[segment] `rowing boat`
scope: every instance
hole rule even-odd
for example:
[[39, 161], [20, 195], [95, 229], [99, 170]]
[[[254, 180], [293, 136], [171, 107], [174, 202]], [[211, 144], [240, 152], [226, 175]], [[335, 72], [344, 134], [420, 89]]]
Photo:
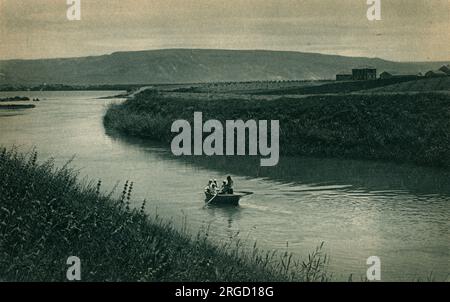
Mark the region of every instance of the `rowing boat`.
[[206, 204], [225, 205], [237, 206], [239, 205], [239, 201], [242, 196], [243, 195], [231, 194], [221, 194], [213, 195], [205, 193], [206, 198], [205, 199]]
[[253, 194], [252, 192], [238, 192], [243, 194], [216, 194], [216, 195], [205, 192], [205, 202], [208, 206], [210, 204], [219, 205], [238, 206], [239, 204], [240, 199], [245, 196]]

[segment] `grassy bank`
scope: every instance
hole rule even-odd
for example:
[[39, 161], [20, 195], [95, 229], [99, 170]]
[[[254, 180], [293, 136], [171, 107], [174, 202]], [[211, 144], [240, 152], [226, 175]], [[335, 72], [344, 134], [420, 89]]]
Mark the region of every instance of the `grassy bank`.
[[126, 184], [120, 197], [114, 199], [99, 192], [101, 183], [81, 185], [74, 172], [66, 167], [56, 169], [51, 160], [38, 165], [35, 151], [26, 156], [12, 150], [0, 149], [0, 240], [0, 280], [11, 281], [64, 281], [68, 267], [65, 262], [69, 256], [78, 256], [81, 260], [82, 281], [322, 281], [330, 279], [325, 270], [327, 259], [323, 257], [319, 249], [310, 256], [308, 262], [297, 262], [288, 254], [262, 253], [256, 247], [251, 251], [243, 251], [238, 242], [232, 243], [228, 242], [218, 246], [209, 243], [207, 232], [193, 238], [152, 216], [144, 213], [144, 209], [130, 209], [132, 183]]
[[410, 95], [355, 95], [313, 96], [301, 99], [282, 98], [272, 101], [262, 101], [247, 99], [204, 100], [172, 98], [150, 91], [146, 91], [120, 105], [111, 105], [104, 118], [105, 126], [125, 134], [160, 141], [169, 144], [173, 136], [170, 131], [172, 122], [177, 119], [186, 119], [192, 121], [194, 111], [202, 111], [204, 120], [217, 119], [223, 121], [237, 119], [257, 119], [280, 120], [280, 150], [282, 154], [291, 155], [334, 157], [383, 160], [399, 162], [411, 162], [419, 164], [450, 168], [450, 98], [449, 94], [425, 93]]

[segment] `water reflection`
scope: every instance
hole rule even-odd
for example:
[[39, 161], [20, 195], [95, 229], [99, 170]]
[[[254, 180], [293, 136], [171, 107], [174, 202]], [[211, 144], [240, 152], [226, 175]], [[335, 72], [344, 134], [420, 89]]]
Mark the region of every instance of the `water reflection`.
[[185, 164], [219, 171], [225, 175], [230, 174], [244, 176], [250, 179], [268, 179], [290, 186], [297, 184], [308, 184], [306, 188], [291, 189], [290, 192], [321, 191], [331, 189], [350, 189], [354, 192], [366, 192], [370, 194], [395, 195], [409, 193], [417, 195], [431, 195], [436, 194], [450, 196], [450, 172], [442, 169], [418, 166], [410, 164], [396, 164], [384, 162], [321, 158], [290, 157], [282, 156], [277, 167], [260, 167], [260, 162], [257, 157], [221, 156], [187, 156], [177, 157], [172, 155], [164, 144], [153, 142], [131, 137], [126, 137], [112, 131], [106, 131], [107, 135], [114, 138], [116, 142], [139, 146], [144, 146], [159, 149], [158, 156], [165, 160], [176, 160]]
[[212, 218], [211, 221], [215, 221], [215, 217], [221, 219], [225, 218], [226, 222], [226, 229], [227, 237], [231, 239], [234, 238], [239, 231], [239, 227], [238, 222], [241, 218], [242, 212], [243, 209], [239, 206], [232, 206], [214, 205], [213, 204], [204, 208]]

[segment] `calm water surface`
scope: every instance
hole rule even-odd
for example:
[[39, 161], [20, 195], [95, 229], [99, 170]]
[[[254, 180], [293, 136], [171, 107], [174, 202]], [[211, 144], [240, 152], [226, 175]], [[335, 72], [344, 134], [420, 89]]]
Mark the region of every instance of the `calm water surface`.
[[[134, 199], [138, 202], [146, 198], [149, 202], [148, 211], [170, 220], [180, 228], [185, 216], [190, 231], [194, 234], [200, 229], [209, 226], [211, 239], [219, 241], [237, 237], [252, 245], [256, 240], [260, 247], [269, 250], [288, 250], [300, 258], [305, 256], [324, 240], [325, 250], [331, 257], [330, 269], [337, 279], [345, 279], [352, 273], [355, 279], [365, 276], [367, 257], [375, 255], [382, 259], [382, 277], [384, 281], [412, 280], [424, 278], [432, 272], [437, 279], [445, 280], [450, 272], [450, 173], [442, 170], [413, 166], [361, 161], [301, 158], [282, 158], [277, 168], [259, 168], [259, 160], [251, 158], [174, 158], [165, 146], [122, 137], [106, 132], [102, 124], [102, 118], [109, 103], [122, 101], [118, 99], [99, 99], [119, 92], [0, 92], [0, 97], [20, 95], [41, 98], [36, 108], [24, 110], [0, 110], [0, 145], [7, 146], [15, 145], [27, 152], [35, 145], [42, 161], [53, 156], [59, 165], [75, 156], [72, 166], [91, 179], [102, 179], [104, 191], [110, 191], [117, 182], [134, 181]], [[202, 190], [209, 178], [223, 179], [228, 174], [234, 176], [237, 189], [256, 192], [253, 196], [243, 199], [239, 208], [203, 208]]]

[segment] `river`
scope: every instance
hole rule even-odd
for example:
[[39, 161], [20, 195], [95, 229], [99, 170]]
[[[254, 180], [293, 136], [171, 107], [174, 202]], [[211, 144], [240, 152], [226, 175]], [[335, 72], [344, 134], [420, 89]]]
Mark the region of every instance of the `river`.
[[[174, 158], [167, 147], [133, 138], [124, 138], [106, 131], [102, 123], [102, 118], [109, 103], [122, 100], [98, 98], [119, 94], [119, 92], [76, 92], [0, 92], [0, 97], [23, 96], [42, 99], [34, 109], [16, 110], [0, 110], [0, 146], [17, 146], [20, 150], [29, 151], [35, 146], [41, 161], [54, 157], [56, 164], [61, 165], [75, 156], [71, 166], [78, 170], [81, 178], [102, 179], [102, 189], [107, 193], [119, 182], [118, 193], [126, 179], [134, 182], [133, 197], [138, 207], [143, 199], [148, 199], [148, 213], [173, 221], [176, 227], [183, 227], [185, 220], [189, 232], [195, 234], [201, 229], [209, 228], [209, 239], [219, 242], [238, 238], [251, 246], [255, 241], [261, 249], [292, 252], [297, 259], [304, 257], [325, 241], [324, 251], [331, 257], [330, 270], [337, 280], [345, 280], [353, 273], [353, 281], [366, 277], [367, 257], [376, 256], [381, 258], [382, 281], [414, 281], [420, 278], [425, 279], [431, 272], [437, 280], [445, 280], [450, 272], [450, 173], [439, 169], [377, 162], [349, 160], [282, 157], [277, 167], [260, 168], [258, 159], [241, 157], [225, 158]], [[224, 179], [228, 174], [234, 178], [237, 190], [253, 191], [255, 194], [242, 200], [239, 208], [204, 208], [202, 191], [209, 178]]]

